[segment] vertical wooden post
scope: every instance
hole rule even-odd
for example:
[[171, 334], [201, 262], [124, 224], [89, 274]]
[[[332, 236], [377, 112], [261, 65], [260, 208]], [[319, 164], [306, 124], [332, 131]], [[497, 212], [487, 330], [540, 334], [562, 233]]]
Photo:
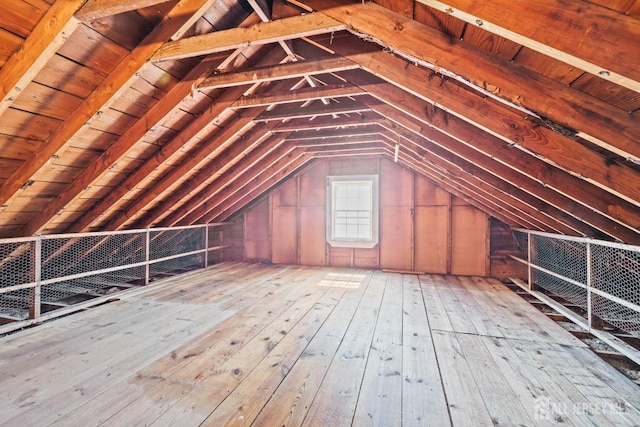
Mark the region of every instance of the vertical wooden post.
[[37, 235], [35, 242], [34, 259], [34, 278], [35, 286], [31, 289], [29, 297], [29, 319], [38, 319], [41, 314], [41, 289], [42, 267], [42, 239], [41, 235]]
[[147, 228], [145, 234], [145, 277], [144, 284], [145, 286], [149, 284], [150, 282], [150, 262], [149, 264], [150, 258], [150, 230], [151, 229]]

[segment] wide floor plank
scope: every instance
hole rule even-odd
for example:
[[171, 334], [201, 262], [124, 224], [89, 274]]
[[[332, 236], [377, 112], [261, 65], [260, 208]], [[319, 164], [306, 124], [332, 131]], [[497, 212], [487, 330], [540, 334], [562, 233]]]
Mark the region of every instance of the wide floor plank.
[[490, 279], [327, 268], [228, 263], [158, 282], [124, 299], [0, 338], [0, 425], [153, 425], [157, 426], [240, 425], [308, 426], [327, 425], [433, 426], [452, 425], [640, 425], [640, 391], [638, 386], [595, 355], [589, 348], [500, 283]]

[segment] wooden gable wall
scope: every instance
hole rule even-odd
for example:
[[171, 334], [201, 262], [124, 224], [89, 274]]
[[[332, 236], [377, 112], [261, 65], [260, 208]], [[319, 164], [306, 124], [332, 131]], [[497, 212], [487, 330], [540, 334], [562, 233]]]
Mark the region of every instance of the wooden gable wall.
[[[368, 268], [464, 275], [490, 275], [489, 240], [489, 219], [486, 214], [447, 192], [422, 176], [396, 164], [387, 158], [350, 159], [320, 159], [298, 172], [269, 193], [262, 201], [245, 212], [241, 220], [244, 226], [244, 260], [303, 265]], [[325, 241], [326, 177], [332, 175], [358, 175], [379, 174], [380, 190], [380, 243], [372, 249], [332, 247]]]

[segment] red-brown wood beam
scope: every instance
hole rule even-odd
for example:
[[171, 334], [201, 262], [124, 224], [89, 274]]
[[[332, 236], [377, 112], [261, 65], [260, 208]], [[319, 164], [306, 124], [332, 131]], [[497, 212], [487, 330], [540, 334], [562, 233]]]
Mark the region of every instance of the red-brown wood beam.
[[[170, 158], [196, 137], [202, 137], [216, 127], [215, 124], [221, 115], [243, 96], [250, 86], [238, 86], [226, 90], [216, 98], [208, 108], [190, 122], [156, 153], [148, 159], [123, 181], [100, 200], [84, 212], [82, 216], [75, 221], [67, 231], [72, 232], [85, 231], [98, 220], [100, 216], [129, 192], [137, 186], [159, 166]], [[142, 130], [154, 126], [159, 119], [154, 116], [145, 121], [146, 115], [133, 126], [112, 146], [118, 146], [121, 140], [123, 145], [132, 144], [144, 135]], [[284, 56], [270, 54], [261, 64], [277, 64]], [[159, 104], [165, 105], [161, 109], [168, 109], [169, 100], [165, 97]], [[110, 161], [123, 151], [121, 150], [108, 157]], [[183, 79], [186, 83], [189, 90], [191, 90], [189, 79]], [[104, 164], [109, 162], [105, 160], [99, 163]], [[100, 159], [108, 154], [103, 154]], [[83, 176], [89, 172], [84, 172]], [[84, 182], [86, 180], [78, 178]]]
[[463, 0], [416, 0], [421, 3], [488, 31], [597, 76], [640, 93], [640, 68], [627, 66], [629, 58], [640, 58], [640, 27], [635, 18], [593, 3], [565, 2], [558, 0], [538, 0], [534, 3], [525, 1], [495, 0], [488, 2], [471, 2]]
[[[526, 177], [486, 156], [480, 155], [472, 149], [451, 138], [433, 134], [429, 139], [423, 134], [424, 138], [416, 138], [412, 135], [406, 135], [415, 146], [413, 150], [418, 156], [422, 156], [427, 160], [449, 171], [461, 171], [462, 179], [478, 188], [483, 188], [485, 192], [499, 199], [504, 200], [506, 206], [513, 206], [547, 227], [566, 234], [582, 234], [602, 238], [606, 236], [579, 219], [568, 214], [546, 201], [537, 193], [544, 193], [544, 187], [537, 188], [533, 185], [529, 184]], [[391, 133], [388, 140], [392, 141], [397, 138]], [[551, 199], [555, 194], [543, 194]]]
[[196, 13], [207, 0], [182, 0], [175, 5], [162, 20], [115, 68], [91, 93], [58, 128], [53, 131], [39, 149], [32, 153], [18, 169], [14, 171], [0, 189], [0, 205], [6, 204], [20, 189], [53, 155], [62, 150], [77, 132], [95, 117], [101, 109], [108, 107], [110, 101], [129, 86], [128, 82], [135, 77], [136, 72], [140, 69], [160, 46], [169, 39]]
[[[86, 0], [69, 0], [67, 1], [56, 1], [47, 11], [17, 51], [12, 54], [0, 69], [0, 117], [9, 108], [22, 91], [42, 69], [81, 23], [73, 14], [83, 5]], [[4, 192], [0, 192], [1, 199]], [[18, 187], [25, 182], [21, 182]]]
[[[181, 102], [191, 93], [194, 82], [202, 81], [206, 75], [214, 70], [225, 58], [211, 58], [203, 61], [199, 64], [181, 81], [171, 88], [163, 98], [157, 102], [131, 126], [78, 176], [49, 203], [39, 214], [34, 216], [20, 231], [19, 235], [32, 235], [40, 232], [57, 213], [85, 191], [95, 181], [108, 172], [110, 167], [122, 157], [154, 126], [170, 113], [180, 106]], [[109, 196], [113, 197], [117, 193], [123, 193], [117, 188]], [[77, 228], [82, 224], [76, 221], [72, 227]], [[101, 200], [100, 207], [105, 207], [106, 203]], [[166, 156], [168, 150], [163, 150]], [[87, 217], [86, 212], [82, 217]]]
[[285, 79], [286, 78], [301, 78], [307, 75], [313, 75], [331, 73], [359, 68], [358, 65], [346, 58], [334, 57], [325, 57], [327, 58], [313, 59], [271, 66], [256, 67], [250, 70], [229, 72], [216, 74], [205, 79], [198, 87], [202, 89], [209, 89], [266, 82]]
[[215, 180], [239, 161], [254, 151], [264, 138], [269, 135], [270, 128], [274, 127], [276, 123], [254, 127], [215, 157], [212, 161], [176, 188], [166, 197], [161, 200], [156, 200], [157, 205], [148, 211], [140, 218], [136, 220], [135, 227], [147, 227], [153, 224], [168, 211], [178, 208], [185, 214], [187, 209], [184, 205], [183, 200], [197, 198], [201, 187], [210, 187]]
[[218, 133], [211, 136], [194, 150], [176, 167], [169, 172], [158, 181], [155, 182], [153, 186], [137, 196], [125, 209], [114, 216], [103, 225], [104, 229], [111, 230], [118, 229], [137, 216], [143, 211], [146, 206], [154, 202], [161, 193], [176, 185], [183, 178], [190, 175], [194, 169], [208, 157], [213, 152], [231, 139], [239, 136], [246, 132], [252, 125], [250, 111], [246, 110], [246, 114], [239, 116], [229, 124], [225, 124], [222, 130]]
[[[524, 190], [561, 211], [568, 220], [577, 219], [604, 233], [621, 240], [636, 243], [640, 238], [638, 230], [628, 226], [624, 226], [597, 212], [589, 204], [581, 204], [566, 197], [563, 192], [564, 188], [554, 189], [535, 180], [527, 173], [527, 165], [522, 166], [522, 155], [516, 152], [502, 141], [483, 134], [473, 129], [465, 129], [464, 123], [442, 111], [434, 108], [417, 98], [405, 93], [398, 95], [387, 94], [386, 99], [388, 104], [375, 107], [377, 112], [384, 115], [404, 128], [408, 129], [443, 148], [461, 156], [475, 165], [480, 165], [487, 170]], [[446, 134], [434, 127], [441, 123], [447, 123]], [[402, 134], [411, 140], [412, 135]], [[529, 159], [535, 166], [536, 161]], [[589, 230], [583, 229], [584, 234]], [[419, 120], [415, 116], [424, 118]], [[597, 188], [591, 190], [598, 192]], [[454, 139], [450, 135], [456, 135]], [[394, 88], [395, 93], [399, 90]]]
[[[366, 53], [361, 54], [350, 45], [336, 42], [332, 46], [338, 51], [347, 55], [369, 72], [382, 78], [409, 93], [417, 96], [430, 103], [441, 106], [451, 113], [481, 129], [487, 130], [509, 143], [525, 151], [534, 153], [547, 161], [630, 202], [640, 206], [640, 190], [638, 172], [626, 165], [614, 162], [609, 158], [573, 140], [553, 132], [538, 120], [477, 95], [448, 80], [435, 75], [428, 70], [408, 64], [402, 59], [385, 52]], [[376, 89], [372, 87], [369, 92], [376, 93]]]
[[[217, 197], [219, 193], [233, 189], [237, 191], [244, 189], [243, 185], [261, 172], [262, 168], [275, 163], [296, 147], [292, 143], [283, 143], [286, 135], [276, 134], [248, 156], [241, 160], [230, 170], [220, 177], [208, 187], [203, 189], [188, 202], [183, 210], [173, 212], [161, 221], [161, 225], [193, 224], [222, 201], [223, 197]], [[240, 178], [244, 175], [251, 178]]]
[[[628, 159], [640, 163], [640, 125], [634, 117], [613, 106], [542, 75], [452, 38], [435, 29], [389, 10], [372, 2], [360, 3], [330, 0], [305, 0], [305, 4], [336, 20], [345, 24], [352, 33], [366, 36], [378, 41], [390, 50], [429, 66], [445, 74], [455, 73], [463, 81], [468, 81], [483, 92], [523, 107], [537, 114], [576, 131], [587, 140]], [[397, 68], [387, 66], [390, 71]]]
[[76, 13], [76, 17], [80, 20], [85, 21], [97, 19], [143, 8], [165, 3], [171, 0], [86, 0], [86, 4]]

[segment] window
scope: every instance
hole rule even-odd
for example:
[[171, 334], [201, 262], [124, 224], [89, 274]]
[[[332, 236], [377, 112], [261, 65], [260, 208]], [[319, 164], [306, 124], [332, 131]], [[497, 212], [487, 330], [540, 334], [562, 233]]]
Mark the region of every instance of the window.
[[352, 247], [373, 248], [378, 242], [378, 177], [374, 175], [364, 176], [327, 176], [327, 240], [332, 246], [343, 247]]

